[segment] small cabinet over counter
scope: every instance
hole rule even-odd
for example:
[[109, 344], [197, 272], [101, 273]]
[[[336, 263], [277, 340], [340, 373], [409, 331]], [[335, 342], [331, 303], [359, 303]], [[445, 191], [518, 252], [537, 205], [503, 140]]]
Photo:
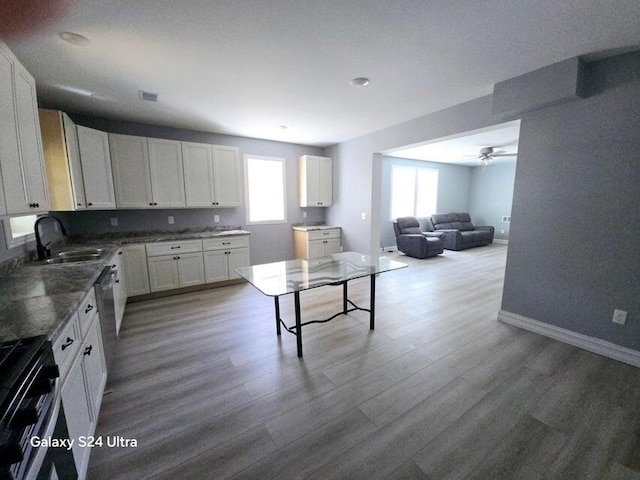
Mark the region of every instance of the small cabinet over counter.
[[341, 231], [340, 227], [330, 226], [293, 226], [294, 236], [294, 250], [296, 259], [307, 259], [319, 258], [341, 252]]
[[328, 157], [324, 157], [308, 155], [304, 155], [299, 158], [299, 201], [300, 207], [326, 207], [332, 205], [332, 159]]

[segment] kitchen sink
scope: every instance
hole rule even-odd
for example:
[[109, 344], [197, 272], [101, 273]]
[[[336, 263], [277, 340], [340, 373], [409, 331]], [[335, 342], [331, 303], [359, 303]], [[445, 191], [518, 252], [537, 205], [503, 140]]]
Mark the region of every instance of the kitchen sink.
[[97, 253], [95, 254], [90, 254], [67, 256], [59, 256], [61, 257], [47, 259], [45, 262], [47, 264], [57, 264], [72, 263], [90, 261], [96, 260], [100, 259], [102, 255]]
[[74, 257], [92, 256], [93, 255], [102, 256], [106, 249], [98, 248], [83, 248], [81, 249], [70, 250], [58, 253], [58, 256], [63, 258]]

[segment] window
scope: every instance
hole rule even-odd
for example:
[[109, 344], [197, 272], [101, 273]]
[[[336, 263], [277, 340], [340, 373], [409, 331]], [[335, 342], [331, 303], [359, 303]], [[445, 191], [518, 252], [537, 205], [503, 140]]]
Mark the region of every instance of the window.
[[36, 215], [26, 215], [28, 216], [10, 217], [5, 219], [5, 233], [7, 248], [12, 248], [18, 246], [34, 239], [34, 224], [37, 217]]
[[254, 155], [245, 155], [245, 189], [247, 201], [247, 224], [266, 223], [286, 223], [285, 161], [283, 158], [277, 158]]
[[426, 217], [436, 212], [438, 180], [438, 170], [427, 168], [393, 165], [391, 175], [391, 220], [405, 216]]

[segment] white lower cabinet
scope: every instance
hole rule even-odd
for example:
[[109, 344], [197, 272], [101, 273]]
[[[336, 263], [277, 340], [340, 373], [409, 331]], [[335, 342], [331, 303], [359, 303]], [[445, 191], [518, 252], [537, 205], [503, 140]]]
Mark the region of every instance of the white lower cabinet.
[[294, 246], [295, 258], [300, 259], [308, 259], [319, 258], [332, 255], [341, 251], [341, 230], [339, 227], [333, 228], [326, 228], [315, 230], [309, 230], [298, 227], [294, 227]]
[[181, 242], [159, 242], [147, 244], [146, 248], [150, 287], [151, 292], [167, 290], [196, 285], [204, 283], [204, 269], [202, 251], [202, 240], [189, 240]]
[[124, 272], [127, 296], [129, 297], [146, 294], [150, 293], [150, 288], [146, 248], [144, 244], [134, 244], [130, 245], [126, 245], [122, 247], [122, 265]]
[[250, 265], [249, 248], [248, 236], [230, 236], [203, 240], [205, 276], [205, 282], [210, 283], [239, 278], [235, 271], [236, 268]]
[[[90, 303], [94, 297], [91, 291], [86, 300], [82, 303], [81, 310], [75, 314], [69, 324], [54, 344], [54, 356], [58, 365], [62, 366], [60, 379], [63, 383], [61, 389], [62, 402], [65, 412], [70, 438], [74, 440], [72, 451], [79, 479], [85, 479], [91, 448], [81, 445], [80, 439], [94, 435], [107, 376], [100, 324], [99, 312], [92, 308], [92, 315], [88, 315], [82, 308]], [[87, 321], [89, 326], [84, 330], [80, 323]], [[78, 334], [87, 331], [83, 338]]]

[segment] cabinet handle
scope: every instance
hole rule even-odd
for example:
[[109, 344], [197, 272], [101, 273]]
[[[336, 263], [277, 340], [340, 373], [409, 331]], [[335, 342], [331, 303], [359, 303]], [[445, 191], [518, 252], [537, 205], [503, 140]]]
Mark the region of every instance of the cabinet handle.
[[61, 350], [63, 350], [63, 351], [68, 347], [73, 344], [74, 340], [72, 338], [68, 337], [67, 336], [66, 343], [61, 346]]
[[182, 247], [180, 246], [174, 246], [170, 247], [170, 249], [179, 249]]
[[89, 206], [93, 206], [93, 203], [92, 202], [88, 202], [87, 205]]
[[116, 281], [115, 279], [115, 283], [120, 283], [120, 281], [118, 278]]
[[88, 304], [86, 310], [85, 308], [85, 313], [87, 313], [94, 309], [94, 308], [95, 307], [90, 304]]
[[232, 243], [230, 242], [222, 242], [222, 245], [229, 245]]
[[84, 355], [87, 356], [91, 355], [92, 349], [92, 345], [89, 345], [89, 346], [85, 348]]
[[122, 253], [122, 250], [118, 252], [118, 255], [122, 255], [123, 251]]
[[156, 206], [159, 204], [156, 202], [154, 202], [153, 205]]
[[77, 206], [81, 207], [83, 205], [81, 203], [77, 203]]

